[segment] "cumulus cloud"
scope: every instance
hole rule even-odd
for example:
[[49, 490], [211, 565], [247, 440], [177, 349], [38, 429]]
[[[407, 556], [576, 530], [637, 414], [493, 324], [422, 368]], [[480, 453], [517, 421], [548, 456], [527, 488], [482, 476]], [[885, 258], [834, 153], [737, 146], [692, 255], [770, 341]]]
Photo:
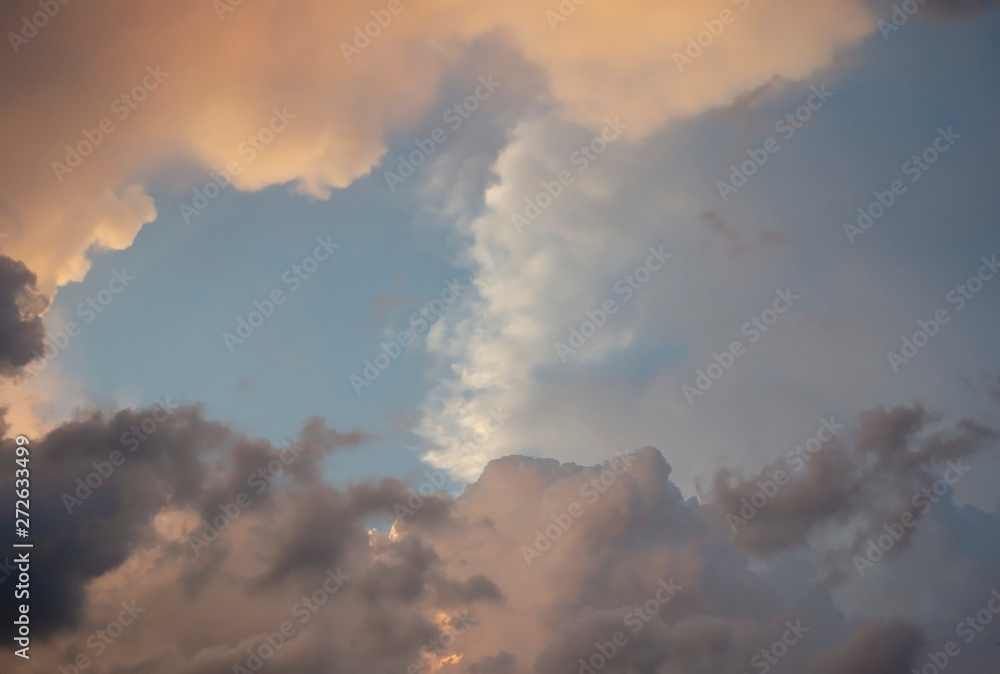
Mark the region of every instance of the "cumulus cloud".
[[[363, 433], [340, 433], [312, 419], [288, 448], [241, 436], [189, 406], [166, 412], [149, 409], [92, 415], [61, 426], [32, 444], [32, 464], [37, 475], [33, 508], [32, 620], [36, 628], [31, 664], [47, 672], [82, 655], [102, 669], [124, 672], [232, 672], [235, 665], [251, 668], [261, 655], [275, 671], [470, 672], [474, 674], [587, 671], [580, 660], [601, 671], [746, 672], [755, 658], [780, 657], [783, 668], [816, 673], [904, 671], [927, 634], [924, 626], [901, 619], [856, 621], [839, 609], [828, 588], [813, 584], [795, 563], [762, 573], [717, 524], [714, 507], [683, 496], [662, 453], [650, 447], [590, 467], [516, 456], [496, 460], [457, 498], [440, 493], [420, 502], [401, 481], [386, 479], [334, 488], [319, 477], [318, 462], [328, 453], [364, 443]], [[149, 417], [163, 419], [134, 452], [69, 513], [62, 493], [75, 493], [77, 477], [93, 473]], [[876, 409], [862, 445], [876, 456], [898, 455], [902, 421]], [[143, 610], [110, 644], [99, 637], [122, 611], [122, 602]], [[12, 476], [6, 474], [0, 504], [8, 508]], [[289, 635], [277, 650], [267, 650], [283, 627]], [[257, 493], [250, 478], [257, 473], [267, 486]], [[7, 650], [0, 662], [9, 667], [14, 658]], [[958, 662], [955, 672], [976, 671]], [[14, 609], [4, 592], [4, 612]], [[989, 579], [967, 578], [970, 587]]]
[[[845, 525], [862, 519], [852, 553], [874, 535], [881, 534], [884, 523], [899, 520], [902, 513], [913, 509], [912, 500], [948, 472], [949, 480], [964, 477], [967, 466], [961, 461], [995, 445], [996, 431], [974, 421], [961, 419], [952, 429], [931, 429], [937, 417], [919, 405], [885, 408], [877, 408], [864, 414], [849, 438], [827, 434], [826, 443], [800, 447], [748, 476], [741, 476], [729, 467], [715, 473], [705, 496], [719, 509], [719, 516], [726, 519], [737, 546], [760, 556], [802, 545], [826, 525]], [[767, 499], [753, 496], [760, 491]], [[905, 540], [896, 552], [909, 543]], [[763, 502], [759, 510], [753, 504]]]
[[[81, 9], [69, 4], [4, 58], [0, 79], [9, 95], [0, 109], [0, 123], [19, 132], [10, 136], [3, 164], [0, 221], [11, 250], [37, 272], [43, 293], [86, 274], [90, 247], [125, 248], [143, 225], [158, 217], [182, 222], [177, 213], [158, 213], [150, 188], [182, 196], [235, 160], [242, 170], [230, 180], [241, 191], [292, 182], [294, 190], [320, 198], [368, 173], [381, 160], [385, 137], [417, 121], [469, 44], [487, 36], [497, 37], [544, 75], [565, 120], [598, 130], [610, 114], [630, 120], [629, 136], [642, 137], [669, 121], [720, 105], [776, 76], [797, 80], [828, 64], [836, 52], [872, 31], [871, 14], [862, 0], [712, 2], [630, 0], [613, 6], [590, 3], [553, 27], [550, 8], [526, 1], [471, 4], [445, 0], [406, 4], [374, 38], [356, 40], [354, 29], [374, 20], [368, 8], [349, 3], [243, 4], [221, 14], [213, 3], [185, 0], [169, 5], [129, 5], [109, 0]], [[671, 58], [725, 9], [738, 18], [682, 73]], [[295, 118], [259, 152], [240, 151], [241, 143], [267, 125], [276, 106]], [[22, 26], [22, 7], [5, 5], [3, 25]]]
[[[557, 452], [560, 458], [572, 459], [587, 437], [611, 445], [626, 437], [637, 446], [677, 437], [678, 425], [691, 415], [676, 394], [682, 384], [674, 373], [662, 374], [642, 393], [624, 392], [617, 386], [631, 366], [601, 369], [627, 353], [637, 354], [642, 333], [654, 332], [657, 343], [682, 348], [691, 337], [692, 326], [708, 320], [718, 331], [700, 331], [726, 340], [733, 327], [723, 324], [718, 297], [756, 300], [762, 290], [769, 303], [777, 282], [767, 277], [786, 246], [772, 225], [747, 217], [738, 225], [722, 223], [735, 240], [706, 227], [691, 198], [698, 159], [682, 148], [684, 133], [664, 133], [642, 145], [623, 137], [601, 146], [603, 152], [589, 159], [582, 151], [598, 136], [587, 129], [566, 126], [547, 115], [521, 121], [492, 166], [497, 179], [486, 191], [484, 212], [459, 228], [473, 237], [460, 262], [475, 270], [475, 287], [434, 326], [428, 341], [428, 350], [451, 366], [428, 395], [418, 433], [429, 441], [428, 461], [452, 468], [463, 479], [474, 479], [488, 460], [509, 453]], [[571, 342], [573, 330], [601, 310], [606, 300], [613, 300], [612, 313], [585, 343]], [[511, 421], [481, 444], [473, 441], [497, 406], [511, 414]], [[552, 184], [564, 170], [573, 180], [549, 203], [543, 185]], [[656, 268], [639, 288], [625, 277], [647, 262]], [[672, 422], [652, 432], [645, 422], [668, 419]], [[549, 206], [526, 218], [536, 200]], [[672, 255], [661, 265], [650, 250]], [[570, 352], [556, 350], [559, 344], [577, 346]], [[518, 228], [514, 215], [528, 222]], [[658, 408], [638, 413], [646, 404]], [[734, 255], [749, 249], [754, 255]]]
[[47, 305], [47, 301], [37, 290], [35, 274], [22, 263], [0, 254], [0, 375], [9, 376], [18, 372], [27, 364], [44, 354], [44, 339], [45, 333], [40, 314]]
[[[968, 545], [970, 530], [986, 549], [1000, 537], [998, 516], [946, 499], [878, 569], [908, 560], [913, 579], [956, 568], [946, 601], [917, 583], [901, 592], [874, 572], [867, 594], [843, 570], [851, 555], [947, 463], [972, 457], [995, 439], [994, 430], [969, 419], [939, 430], [939, 419], [919, 405], [873, 410], [813, 459], [806, 471], [733, 535], [725, 518], [776, 464], [750, 476], [731, 468], [718, 472], [704, 502], [683, 496], [668, 460], [682, 452], [649, 447], [595, 466], [505, 454], [513, 445], [540, 454], [554, 444], [574, 445], [576, 435], [550, 420], [545, 433], [524, 433], [551, 409], [533, 404], [562, 373], [554, 345], [659, 244], [664, 230], [692, 255], [657, 273], [658, 288], [678, 266], [691, 274], [684, 289], [629, 306], [657, 320], [682, 292], [697, 306], [709, 291], [694, 273], [717, 248], [735, 265], [749, 247], [781, 248], [782, 231], [737, 221], [720, 209], [684, 225], [683, 182], [638, 202], [633, 181], [639, 170], [664, 181], [641, 151], [627, 172], [614, 157], [619, 146], [633, 151], [668, 124], [738, 100], [736, 111], [754, 108], [782, 82], [806, 78], [874, 29], [874, 17], [862, 0], [584, 3], [560, 20], [561, 4], [409, 2], [375, 38], [345, 59], [343, 46], [372, 16], [370, 8], [340, 3], [242, 3], [217, 16], [218, 3], [184, 0], [168, 6], [115, 2], [68, 5], [1, 67], [0, 80], [11, 94], [0, 111], [3, 128], [14, 128], [0, 179], [0, 224], [11, 252], [34, 268], [0, 257], [0, 374], [15, 373], [41, 350], [43, 294], [85, 274], [93, 247], [127, 248], [145, 222], [180, 215], [158, 213], [151, 193], [185, 197], [192, 186], [237, 161], [236, 190], [279, 185], [321, 199], [377, 167], [389, 137], [419, 120], [472, 42], [488, 39], [515, 53], [548, 84], [553, 110], [520, 121], [497, 161], [484, 215], [467, 224], [476, 289], [427, 338], [432, 355], [445, 355], [454, 373], [433, 390], [418, 432], [434, 444], [429, 460], [476, 481], [458, 496], [418, 494], [391, 478], [333, 487], [321, 476], [326, 456], [370, 440], [310, 418], [287, 448], [241, 434], [190, 406], [83, 414], [33, 441], [32, 610], [36, 667], [46, 672], [84, 657], [119, 672], [229, 672], [262, 657], [275, 671], [461, 672], [495, 674], [656, 671], [660, 674], [743, 672], [780, 651], [781, 668], [818, 674], [908, 671], [920, 645], [951, 633], [925, 615], [887, 608], [906, 600], [959, 613], [982, 606], [996, 554]], [[512, 228], [510, 217], [612, 118], [624, 122], [622, 138], [572, 186], [580, 199], [563, 199], [525, 233]], [[456, 465], [451, 440], [476, 438], [480, 422], [513, 399], [509, 442], [472, 452]], [[637, 340], [634, 322], [611, 322], [577, 357], [588, 368]], [[737, 18], [680, 68], [674, 57], [726, 9]], [[141, 605], [142, 615], [113, 643], [97, 649], [91, 640], [120, 615], [122, 602]], [[290, 122], [250, 159], [240, 143], [266, 126], [277, 108]], [[677, 379], [650, 382], [645, 417], [661, 419]], [[958, 674], [999, 664], [993, 648], [952, 666]], [[595, 401], [569, 395], [545, 400], [583, 418]], [[0, 506], [11, 512], [14, 477], [10, 463], [0, 472]], [[161, 70], [164, 74], [132, 108], [121, 97]], [[622, 445], [610, 422], [595, 446]], [[261, 645], [290, 630], [272, 658]], [[21, 10], [8, 5], [3, 21], [19, 26]], [[8, 627], [14, 603], [5, 589], [2, 607]], [[621, 202], [637, 224], [618, 226]], [[623, 397], [601, 382], [603, 401]], [[0, 665], [22, 664], [4, 650]], [[114, 128], [96, 134], [106, 116]]]
[[[109, 417], [99, 412], [61, 425], [31, 445], [33, 474], [39, 476], [32, 500], [32, 534], [38, 539], [33, 570], [32, 614], [39, 636], [78, 624], [88, 583], [123, 564], [138, 549], [153, 543], [157, 538], [150, 522], [166, 507], [187, 507], [207, 518], [215, 516], [218, 503], [231, 502], [251, 474], [279, 458], [279, 450], [268, 443], [242, 438], [220, 423], [204, 420], [198, 407], [177, 407], [166, 401], [159, 407], [142, 410], [126, 410]], [[336, 434], [314, 419], [305, 425], [297, 442], [297, 459], [283, 474], [295, 486], [317, 483], [317, 465], [324, 454], [335, 449], [357, 445], [366, 437], [359, 433]], [[225, 463], [210, 464], [203, 459], [214, 452], [224, 452]], [[3, 502], [13, 508], [13, 482]], [[269, 494], [265, 492], [258, 500], [259, 507], [267, 508]], [[13, 456], [13, 441], [7, 440], [5, 448]]]

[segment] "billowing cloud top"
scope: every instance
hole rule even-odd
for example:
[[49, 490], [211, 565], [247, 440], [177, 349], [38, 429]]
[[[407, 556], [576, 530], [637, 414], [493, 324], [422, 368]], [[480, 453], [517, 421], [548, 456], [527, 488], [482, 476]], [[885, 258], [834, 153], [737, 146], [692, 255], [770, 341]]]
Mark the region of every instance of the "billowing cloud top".
[[[56, 285], [82, 278], [88, 267], [86, 252], [91, 245], [123, 249], [157, 213], [148, 187], [179, 191], [238, 160], [243, 166], [231, 182], [244, 191], [289, 182], [300, 192], [321, 196], [369, 172], [384, 152], [384, 136], [418, 119], [437, 92], [444, 72], [459, 60], [464, 44], [492, 35], [543, 73], [567, 120], [598, 130], [608, 115], [628, 120], [630, 136], [642, 137], [671, 119], [720, 105], [776, 76], [797, 80], [828, 64], [838, 49], [872, 31], [873, 18], [862, 0], [822, 0], [811, 3], [771, 0], [586, 3], [491, 2], [470, 4], [444, 0], [392, 2], [394, 10], [351, 3], [308, 2], [291, 7], [275, 1], [233, 4], [184, 0], [170, 4], [106, 2], [64, 6], [40, 29], [26, 28], [30, 39], [15, 40], [0, 66], [0, 81], [9, 95], [0, 113], [0, 124], [18, 132], [7, 136], [0, 185], [0, 229], [9, 235], [9, 251], [39, 274], [41, 289], [50, 295]], [[275, 108], [288, 114], [280, 143], [258, 149], [240, 143], [270, 124]], [[3, 26], [21, 25], [22, 8], [8, 3], [3, 10]]]

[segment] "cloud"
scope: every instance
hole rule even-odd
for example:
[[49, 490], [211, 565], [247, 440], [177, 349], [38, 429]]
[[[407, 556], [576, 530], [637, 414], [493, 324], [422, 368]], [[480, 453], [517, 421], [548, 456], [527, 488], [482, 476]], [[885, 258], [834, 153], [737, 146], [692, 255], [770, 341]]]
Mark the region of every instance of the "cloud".
[[9, 376], [17, 373], [28, 363], [44, 354], [45, 348], [45, 332], [40, 315], [47, 305], [47, 300], [37, 291], [35, 275], [22, 263], [0, 254], [0, 375]]
[[[677, 437], [677, 426], [691, 413], [675, 406], [681, 385], [678, 374], [661, 372], [663, 353], [647, 354], [650, 339], [668, 350], [689, 348], [694, 325], [711, 321], [718, 333], [699, 328], [698, 333], [730, 343], [749, 313], [740, 306], [727, 313], [718, 310], [718, 298], [748, 306], [763, 293], [770, 303], [776, 285], [787, 280], [768, 278], [786, 246], [772, 244], [775, 227], [746, 218], [720, 221], [736, 239], [712, 232], [700, 218], [705, 208], [696, 206], [701, 152], [690, 154], [686, 139], [702, 137], [688, 128], [662, 133], [645, 143], [617, 139], [592, 161], [579, 151], [597, 136], [587, 129], [566, 126], [548, 114], [522, 121], [492, 165], [496, 180], [486, 191], [483, 212], [458, 228], [472, 237], [459, 262], [475, 272], [475, 287], [435, 325], [428, 339], [428, 351], [449, 366], [429, 393], [417, 431], [428, 443], [427, 460], [472, 480], [489, 459], [511, 453], [549, 453], [562, 459], [579, 459], [579, 448], [623, 441], [639, 446]], [[609, 299], [614, 312], [580, 349], [565, 358], [556, 349], [557, 343], [568, 344], [577, 329]], [[626, 278], [649, 259], [651, 245], [673, 256], [636, 291]], [[511, 415], [511, 421], [484, 443], [473, 442], [498, 406]], [[636, 363], [618, 361], [648, 356], [653, 364], [642, 367], [648, 388], [627, 390], [626, 378]], [[545, 190], [563, 170], [574, 179], [551, 203]], [[512, 216], [525, 217], [535, 200], [550, 204], [519, 232]], [[742, 320], [734, 326], [721, 323], [738, 311]], [[753, 249], [753, 255], [731, 255], [730, 250]]]
[[[360, 445], [363, 435], [338, 433], [311, 419], [297, 439], [305, 449], [258, 494], [245, 477], [288, 456], [287, 449], [239, 435], [190, 406], [178, 408], [70, 515], [59, 496], [122, 445], [120, 435], [157, 411], [146, 409], [91, 416], [65, 424], [32, 444], [33, 483], [32, 662], [47, 670], [71, 663], [81, 653], [102, 669], [124, 672], [227, 672], [252, 663], [285, 622], [292, 635], [264, 659], [276, 670], [408, 671], [469, 672], [483, 674], [580, 671], [581, 663], [603, 652], [609, 663], [602, 671], [744, 672], [753, 658], [783, 639], [782, 667], [819, 674], [847, 671], [896, 671], [912, 660], [915, 646], [931, 636], [926, 625], [898, 620], [857, 622], [839, 608], [827, 587], [813, 583], [797, 562], [757, 570], [716, 523], [714, 508], [683, 497], [661, 452], [650, 447], [593, 467], [513, 456], [491, 462], [478, 480], [454, 498], [438, 493], [432, 518], [424, 508], [396, 520], [390, 535], [383, 533], [411, 494], [392, 478], [334, 488], [318, 477], [318, 462], [326, 453]], [[903, 416], [876, 410], [862, 425], [870, 431], [866, 452], [880, 456], [898, 454]], [[99, 650], [87, 639], [121, 614], [121, 601], [143, 610], [121, 638]], [[221, 517], [244, 491], [254, 501], [226, 522]], [[219, 520], [219, 534], [202, 548], [191, 542]], [[0, 506], [10, 507], [11, 477], [4, 476]], [[965, 577], [964, 597], [989, 578]], [[526, 547], [542, 551], [528, 566]], [[14, 660], [7, 650], [0, 661], [6, 667]], [[975, 560], [982, 553], [954, 551]], [[976, 671], [958, 662], [955, 672]]]
[[907, 674], [915, 661], [919, 647], [923, 644], [923, 636], [917, 628], [903, 620], [897, 619], [889, 621], [861, 624], [838, 646], [818, 655], [810, 667], [809, 674], [837, 674], [849, 672], [857, 674]]
[[[0, 109], [0, 123], [19, 132], [9, 137], [0, 176], [0, 228], [9, 234], [8, 248], [37, 272], [43, 293], [86, 274], [92, 247], [119, 249], [130, 246], [141, 226], [158, 218], [180, 224], [180, 213], [158, 211], [152, 191], [189, 198], [193, 189], [235, 161], [241, 170], [228, 178], [239, 191], [287, 183], [297, 192], [320, 198], [368, 173], [383, 157], [386, 138], [417, 122], [437, 96], [443, 80], [473, 42], [495, 37], [544, 75], [564, 120], [598, 130], [608, 115], [620, 115], [630, 123], [629, 136], [642, 138], [669, 121], [722, 105], [777, 76], [795, 81], [828, 64], [836, 52], [854, 43], [872, 30], [871, 14], [862, 0], [751, 3], [631, 0], [613, 5], [589, 3], [553, 29], [546, 14], [557, 10], [526, 1], [469, 5], [449, 0], [404, 3], [397, 16], [372, 9], [386, 24], [370, 39], [359, 28], [374, 20], [367, 6], [314, 1], [291, 8], [274, 0], [240, 5], [219, 14], [217, 3], [183, 0], [168, 7], [123, 4], [107, 0], [81, 9], [69, 4], [37, 31], [23, 28], [22, 7], [5, 5], [3, 25], [19, 26], [31, 37], [3, 60], [0, 79], [9, 95]], [[725, 9], [737, 16], [686, 72], [679, 72], [672, 58]], [[277, 135], [266, 132], [266, 145], [253, 150], [245, 142], [267, 126], [277, 107], [293, 117]]]
[[[884, 533], [884, 524], [898, 521], [902, 513], [913, 510], [912, 498], [941, 479], [946, 470], [950, 480], [965, 476], [963, 461], [995, 445], [996, 431], [966, 418], [947, 430], [930, 429], [939, 419], [919, 405], [872, 409], [863, 415], [850, 437], [827, 435], [825, 443], [802, 447], [742, 478], [730, 467], [719, 469], [711, 478], [705, 496], [718, 510], [718, 516], [732, 532], [735, 545], [756, 555], [764, 556], [806, 544], [826, 527], [858, 524], [853, 544], [847, 551], [847, 559], [862, 548], [870, 537]], [[897, 554], [910, 543], [908, 537], [892, 554]], [[963, 468], [955, 474], [950, 460]]]
[[702, 256], [712, 247], [714, 238], [727, 244], [727, 250], [730, 255], [735, 256], [746, 251], [753, 244], [783, 244], [787, 242], [787, 236], [782, 230], [765, 230], [757, 233], [756, 241], [750, 243], [746, 242], [740, 234], [738, 229], [728, 223], [714, 210], [707, 210], [699, 216], [701, 221], [706, 224], [711, 233], [706, 238], [701, 250]]

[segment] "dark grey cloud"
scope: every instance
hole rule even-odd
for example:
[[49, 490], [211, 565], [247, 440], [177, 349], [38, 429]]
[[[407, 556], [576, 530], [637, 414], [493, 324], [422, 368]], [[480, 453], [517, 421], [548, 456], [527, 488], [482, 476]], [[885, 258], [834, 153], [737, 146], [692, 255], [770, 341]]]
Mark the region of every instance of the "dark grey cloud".
[[824, 652], [817, 654], [808, 670], [808, 674], [909, 674], [924, 641], [920, 630], [904, 620], [893, 619], [885, 621], [861, 624], [842, 642]]
[[[31, 535], [36, 542], [34, 551], [32, 611], [38, 622], [37, 635], [75, 626], [79, 618], [86, 584], [121, 565], [139, 547], [156, 544], [157, 536], [149, 523], [166, 507], [190, 506], [208, 520], [220, 514], [219, 505], [232, 502], [240, 491], [254, 492], [246, 485], [247, 477], [281, 456], [284, 449], [241, 436], [224, 425], [203, 418], [200, 406], [174, 406], [168, 403], [163, 407], [122, 411], [110, 417], [100, 412], [63, 424], [31, 443], [32, 494], [31, 505]], [[296, 484], [318, 483], [319, 461], [324, 453], [363, 442], [363, 433], [334, 433], [315, 420], [309, 420], [296, 444], [303, 449], [289, 469]], [[4, 466], [0, 504], [9, 511], [14, 511], [14, 464]], [[199, 573], [193, 572], [185, 578], [189, 590], [198, 586]], [[13, 455], [15, 444], [11, 438], [2, 442], [4, 455]], [[10, 544], [14, 533], [5, 527], [2, 538]], [[260, 497], [255, 506], [264, 508], [270, 502]], [[280, 574], [285, 568], [279, 564], [271, 574]], [[217, 567], [221, 560], [211, 557]]]
[[468, 674], [515, 674], [518, 672], [516, 663], [516, 659], [514, 655], [508, 652], [502, 651], [496, 655], [488, 656], [475, 663], [471, 664], [468, 669]]
[[35, 275], [22, 263], [0, 254], [0, 376], [10, 376], [19, 372], [25, 365], [45, 354], [45, 331], [40, 315], [47, 305], [47, 300], [37, 292]]
[[[916, 494], [939, 480], [951, 461], [966, 459], [985, 449], [995, 449], [996, 431], [966, 418], [943, 430], [933, 428], [941, 419], [917, 404], [886, 409], [880, 407], [862, 414], [853, 433], [839, 433], [818, 450], [805, 456], [791, 452], [745, 478], [729, 467], [721, 469], [712, 477], [707, 496], [733, 534], [733, 542], [740, 548], [761, 556], [806, 545], [810, 537], [825, 527], [862, 523], [855, 542], [861, 546], [873, 532], [882, 533], [882, 526], [912, 508], [911, 501]], [[909, 543], [906, 539], [893, 553], [898, 554]]]

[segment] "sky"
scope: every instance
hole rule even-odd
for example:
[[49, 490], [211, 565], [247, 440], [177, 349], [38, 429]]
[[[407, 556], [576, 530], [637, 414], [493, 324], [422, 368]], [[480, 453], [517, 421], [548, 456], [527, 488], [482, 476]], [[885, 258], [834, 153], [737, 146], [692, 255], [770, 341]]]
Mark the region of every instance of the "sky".
[[[359, 3], [187, 0], [171, 3], [15, 1], [0, 10], [8, 46], [0, 49], [0, 430], [0, 502], [13, 513], [30, 455], [30, 588], [16, 597], [17, 524], [4, 528], [0, 573], [4, 672], [431, 672], [480, 674], [762, 672], [983, 672], [1000, 665], [994, 616], [1000, 613], [1000, 497], [998, 493], [1000, 238], [996, 224], [1000, 92], [1000, 14], [991, 0], [786, 0], [481, 2], [391, 0]], [[16, 642], [20, 613], [30, 614], [29, 642]]]

